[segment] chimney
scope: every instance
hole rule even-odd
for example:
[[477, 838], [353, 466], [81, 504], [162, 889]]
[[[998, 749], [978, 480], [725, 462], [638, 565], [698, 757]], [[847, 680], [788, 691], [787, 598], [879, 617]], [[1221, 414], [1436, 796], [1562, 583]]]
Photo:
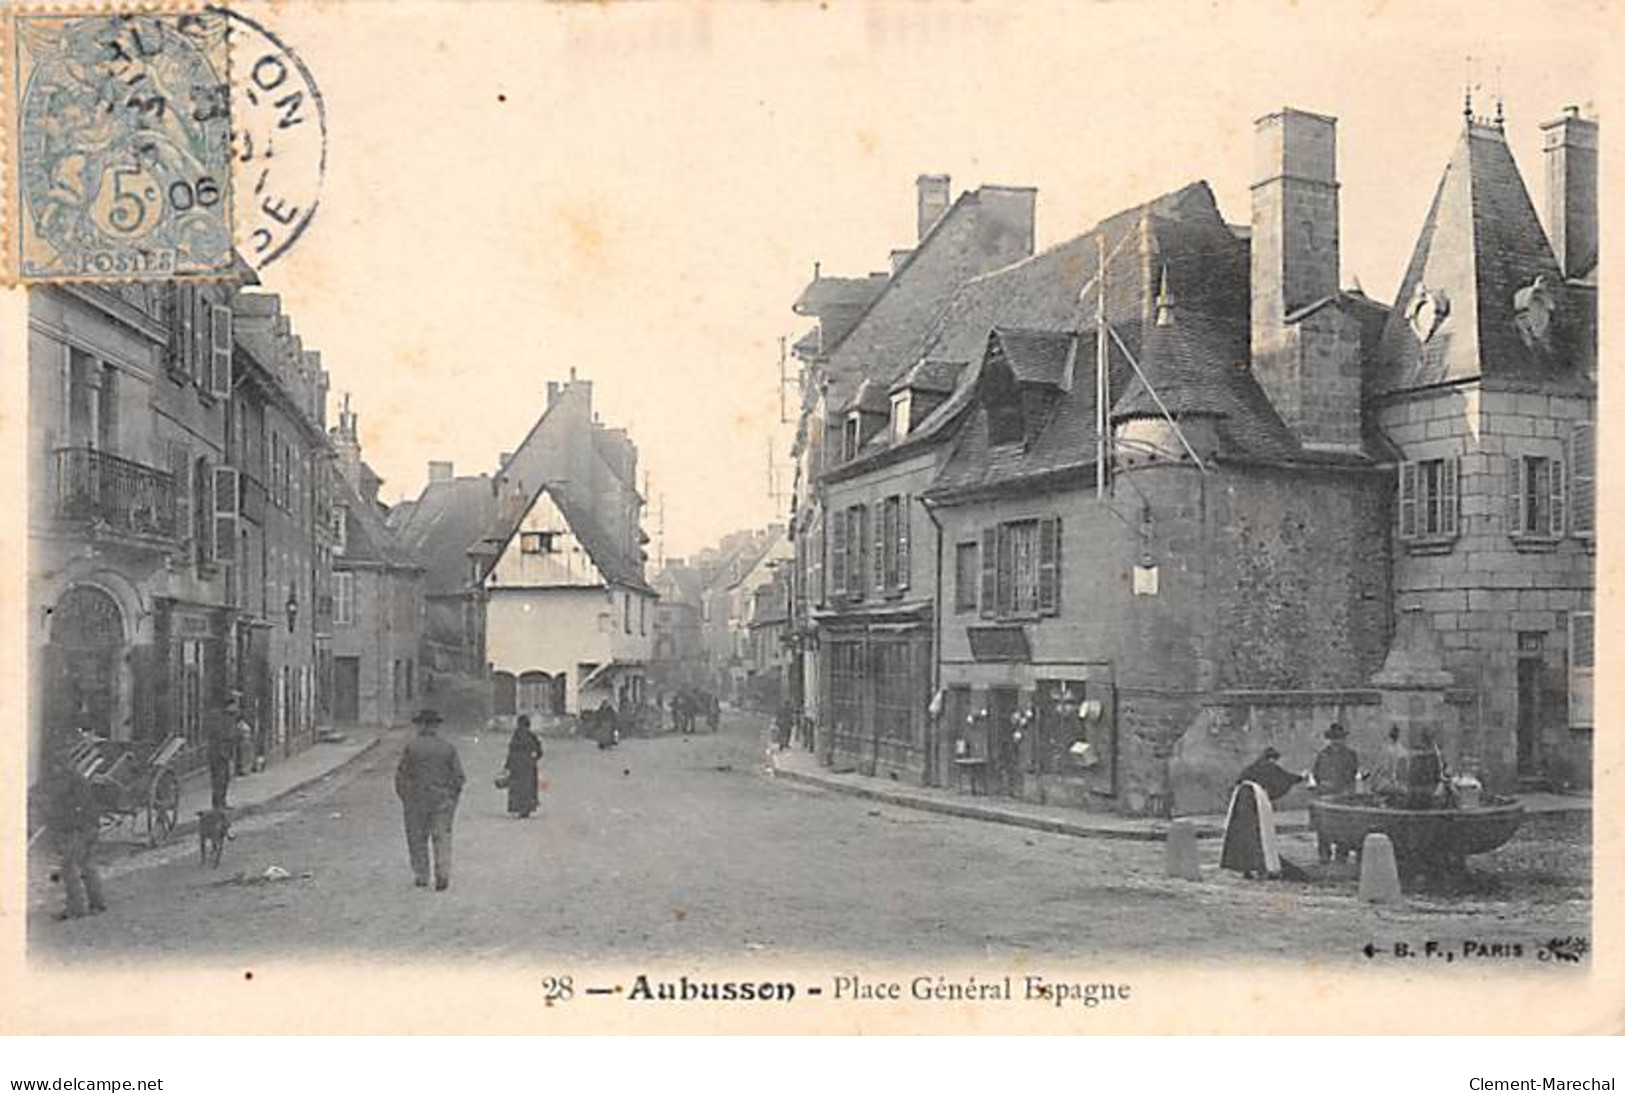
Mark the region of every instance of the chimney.
[[1598, 255], [1597, 188], [1598, 122], [1581, 116], [1578, 106], [1568, 106], [1560, 117], [1542, 125], [1546, 171], [1546, 227], [1556, 257], [1566, 277], [1577, 277], [1588, 273], [1596, 264]]
[[948, 209], [950, 204], [950, 176], [943, 174], [924, 174], [917, 177], [917, 234], [919, 239], [923, 239], [934, 225]]
[[1359, 322], [1339, 307], [1323, 308], [1304, 316], [1302, 310], [1339, 293], [1339, 188], [1336, 176], [1336, 118], [1286, 108], [1255, 122], [1256, 179], [1252, 187], [1251, 258], [1251, 326], [1253, 374], [1280, 416], [1307, 449], [1357, 451], [1362, 445], [1361, 332]]
[[555, 381], [548, 381], [546, 387], [546, 406], [550, 409], [556, 401], [559, 393], [559, 384]]
[[428, 479], [429, 483], [450, 482], [454, 477], [454, 463], [450, 461], [429, 461], [428, 466]]

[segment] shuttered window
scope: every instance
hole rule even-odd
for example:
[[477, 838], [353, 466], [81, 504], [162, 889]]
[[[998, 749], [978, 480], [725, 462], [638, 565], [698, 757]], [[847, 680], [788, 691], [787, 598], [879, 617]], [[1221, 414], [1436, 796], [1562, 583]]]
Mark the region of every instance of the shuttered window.
[[239, 485], [237, 468], [218, 467], [213, 470], [213, 484], [214, 518], [213, 541], [216, 560], [222, 564], [234, 564], [237, 560], [239, 504]]
[[1564, 460], [1542, 456], [1508, 457], [1508, 491], [1507, 508], [1510, 533], [1513, 537], [1554, 538], [1564, 535], [1567, 503]]
[[863, 600], [872, 563], [870, 553], [870, 539], [871, 523], [869, 511], [865, 506], [859, 505], [848, 508], [848, 596], [854, 600]]
[[1038, 524], [1039, 543], [1038, 594], [1038, 612], [1045, 615], [1055, 615], [1059, 611], [1061, 568], [1061, 520], [1056, 517], [1044, 517]]
[[900, 502], [900, 511], [897, 530], [897, 577], [894, 585], [901, 589], [908, 589], [910, 582], [911, 556], [910, 524], [913, 508], [911, 495], [903, 495]]
[[216, 305], [210, 308], [210, 334], [208, 390], [217, 397], [227, 397], [231, 394], [232, 378], [232, 346], [233, 342], [232, 325], [233, 314], [230, 308]]
[[981, 555], [981, 579], [980, 614], [984, 617], [992, 618], [997, 611], [998, 565], [998, 527], [985, 529], [982, 536]]
[[1574, 427], [1570, 440], [1570, 483], [1569, 528], [1572, 535], [1579, 537], [1591, 537], [1595, 529], [1595, 425], [1591, 422], [1577, 422]]
[[[1004, 523], [983, 531], [980, 548], [980, 613], [985, 618], [1029, 618], [1060, 613], [1062, 568], [1060, 519], [1052, 516]], [[956, 610], [969, 610], [979, 605], [968, 576], [977, 564], [977, 543], [962, 543], [956, 553]]]
[[877, 594], [884, 593], [894, 582], [896, 560], [895, 543], [895, 531], [896, 511], [895, 498], [887, 498], [876, 506], [872, 522], [872, 585]]
[[1590, 612], [1571, 612], [1569, 619], [1570, 676], [1569, 721], [1572, 726], [1591, 727], [1594, 723], [1594, 614]]
[[1460, 460], [1455, 458], [1403, 462], [1399, 467], [1399, 534], [1402, 539], [1449, 539], [1458, 536], [1460, 517]]
[[828, 539], [829, 557], [829, 590], [832, 597], [837, 598], [845, 597], [847, 582], [847, 515], [844, 510], [830, 514]]

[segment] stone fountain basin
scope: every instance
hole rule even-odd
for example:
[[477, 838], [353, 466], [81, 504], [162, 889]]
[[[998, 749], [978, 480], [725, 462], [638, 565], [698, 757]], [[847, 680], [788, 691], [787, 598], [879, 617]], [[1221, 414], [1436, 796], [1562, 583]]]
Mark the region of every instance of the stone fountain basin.
[[1513, 839], [1524, 817], [1524, 804], [1513, 799], [1486, 797], [1479, 806], [1470, 808], [1414, 809], [1389, 807], [1373, 795], [1343, 795], [1310, 801], [1311, 822], [1314, 829], [1334, 843], [1359, 849], [1368, 833], [1382, 833], [1392, 841], [1400, 868], [1410, 870], [1430, 868], [1459, 869], [1467, 856], [1493, 851]]

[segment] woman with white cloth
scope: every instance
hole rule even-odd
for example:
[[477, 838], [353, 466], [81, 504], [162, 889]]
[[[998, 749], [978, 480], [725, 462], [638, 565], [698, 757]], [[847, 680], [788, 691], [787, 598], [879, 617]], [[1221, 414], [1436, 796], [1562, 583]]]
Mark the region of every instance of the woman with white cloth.
[[1286, 771], [1278, 762], [1281, 754], [1273, 747], [1267, 747], [1259, 759], [1245, 767], [1238, 777], [1229, 805], [1220, 866], [1241, 873], [1249, 879], [1263, 878], [1300, 880], [1306, 877], [1303, 871], [1280, 857], [1272, 805], [1305, 778]]

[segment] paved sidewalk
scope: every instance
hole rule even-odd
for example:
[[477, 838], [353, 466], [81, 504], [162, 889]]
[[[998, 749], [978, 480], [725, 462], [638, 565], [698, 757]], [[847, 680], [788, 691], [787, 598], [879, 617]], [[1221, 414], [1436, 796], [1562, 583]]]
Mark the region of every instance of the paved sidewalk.
[[[811, 754], [801, 750], [773, 751], [769, 753], [769, 767], [774, 777], [909, 808], [1087, 838], [1163, 841], [1170, 821], [1092, 812], [1066, 807], [1040, 805], [1010, 798], [973, 796], [947, 789], [921, 786], [853, 773], [838, 773], [821, 766]], [[1539, 793], [1519, 796], [1529, 814], [1592, 810], [1590, 794]], [[1284, 834], [1311, 831], [1307, 808], [1277, 810], [1277, 830]], [[1179, 817], [1194, 824], [1199, 838], [1216, 838], [1223, 834], [1223, 813]]]

